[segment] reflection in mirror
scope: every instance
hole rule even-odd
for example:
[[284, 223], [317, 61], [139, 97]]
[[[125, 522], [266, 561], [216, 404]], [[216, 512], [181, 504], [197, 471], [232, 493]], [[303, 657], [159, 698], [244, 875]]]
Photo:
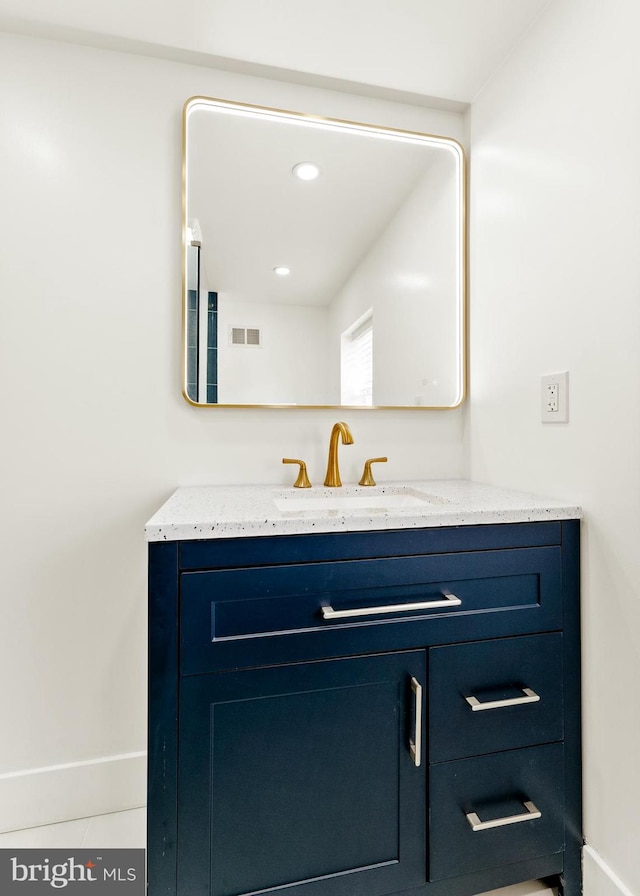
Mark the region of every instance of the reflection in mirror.
[[445, 408], [457, 406], [463, 398], [465, 373], [465, 177], [463, 149], [454, 140], [196, 97], [185, 104], [183, 304], [184, 334], [183, 391], [189, 402], [200, 405], [247, 405]]

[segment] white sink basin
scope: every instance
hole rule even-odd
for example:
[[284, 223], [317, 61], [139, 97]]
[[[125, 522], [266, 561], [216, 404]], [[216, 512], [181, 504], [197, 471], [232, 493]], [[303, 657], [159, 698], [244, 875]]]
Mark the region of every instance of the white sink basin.
[[360, 491], [356, 494], [328, 492], [296, 494], [291, 496], [274, 498], [274, 504], [279, 511], [284, 512], [319, 511], [332, 512], [383, 511], [400, 510], [414, 508], [426, 509], [426, 505], [440, 505], [450, 503], [445, 499], [407, 490], [400, 490], [393, 492], [381, 492], [377, 490], [371, 494]]

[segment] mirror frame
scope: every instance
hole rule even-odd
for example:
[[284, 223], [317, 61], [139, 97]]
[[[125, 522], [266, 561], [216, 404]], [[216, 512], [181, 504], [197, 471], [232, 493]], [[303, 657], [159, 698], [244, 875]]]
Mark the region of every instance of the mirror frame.
[[[301, 410], [320, 409], [347, 410], [368, 410], [447, 411], [460, 407], [465, 401], [468, 391], [468, 173], [466, 153], [461, 143], [454, 138], [415, 131], [328, 117], [200, 95], [195, 95], [186, 100], [183, 107], [182, 124], [182, 293], [181, 297], [182, 317], [182, 358], [181, 362], [182, 394], [187, 403], [193, 407], [210, 409], [223, 408], [241, 408], [252, 409], [261, 408]], [[358, 405], [225, 404], [196, 402], [187, 395], [187, 283], [188, 227], [187, 191], [188, 187], [187, 154], [187, 126], [189, 113], [197, 105], [206, 105], [257, 113], [284, 120], [332, 125], [352, 130], [404, 137], [422, 138], [433, 143], [440, 143], [454, 149], [459, 159], [459, 186], [461, 201], [459, 228], [460, 243], [459, 298], [459, 316], [460, 354], [458, 365], [460, 388], [459, 398], [454, 404], [445, 406], [383, 405]]]

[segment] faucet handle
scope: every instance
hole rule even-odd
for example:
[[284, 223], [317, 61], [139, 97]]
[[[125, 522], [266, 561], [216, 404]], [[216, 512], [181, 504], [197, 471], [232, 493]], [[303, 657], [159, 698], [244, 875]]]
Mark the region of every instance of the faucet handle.
[[372, 474], [371, 467], [372, 463], [378, 463], [387, 462], [388, 458], [386, 457], [378, 457], [367, 459], [365, 462], [363, 473], [359, 483], [362, 486], [375, 486], [376, 484]]
[[302, 459], [282, 458], [282, 464], [299, 464], [300, 466], [299, 472], [294, 485], [295, 488], [308, 488], [312, 487], [309, 479], [307, 473], [306, 463]]

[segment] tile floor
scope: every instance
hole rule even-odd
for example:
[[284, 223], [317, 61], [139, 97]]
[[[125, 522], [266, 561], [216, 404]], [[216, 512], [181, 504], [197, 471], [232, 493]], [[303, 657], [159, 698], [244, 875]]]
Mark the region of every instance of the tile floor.
[[[0, 849], [41, 847], [48, 848], [141, 848], [145, 847], [146, 827], [146, 808], [136, 809], [0, 834]], [[531, 882], [491, 892], [491, 896], [554, 896], [554, 891], [547, 888], [538, 882]]]

